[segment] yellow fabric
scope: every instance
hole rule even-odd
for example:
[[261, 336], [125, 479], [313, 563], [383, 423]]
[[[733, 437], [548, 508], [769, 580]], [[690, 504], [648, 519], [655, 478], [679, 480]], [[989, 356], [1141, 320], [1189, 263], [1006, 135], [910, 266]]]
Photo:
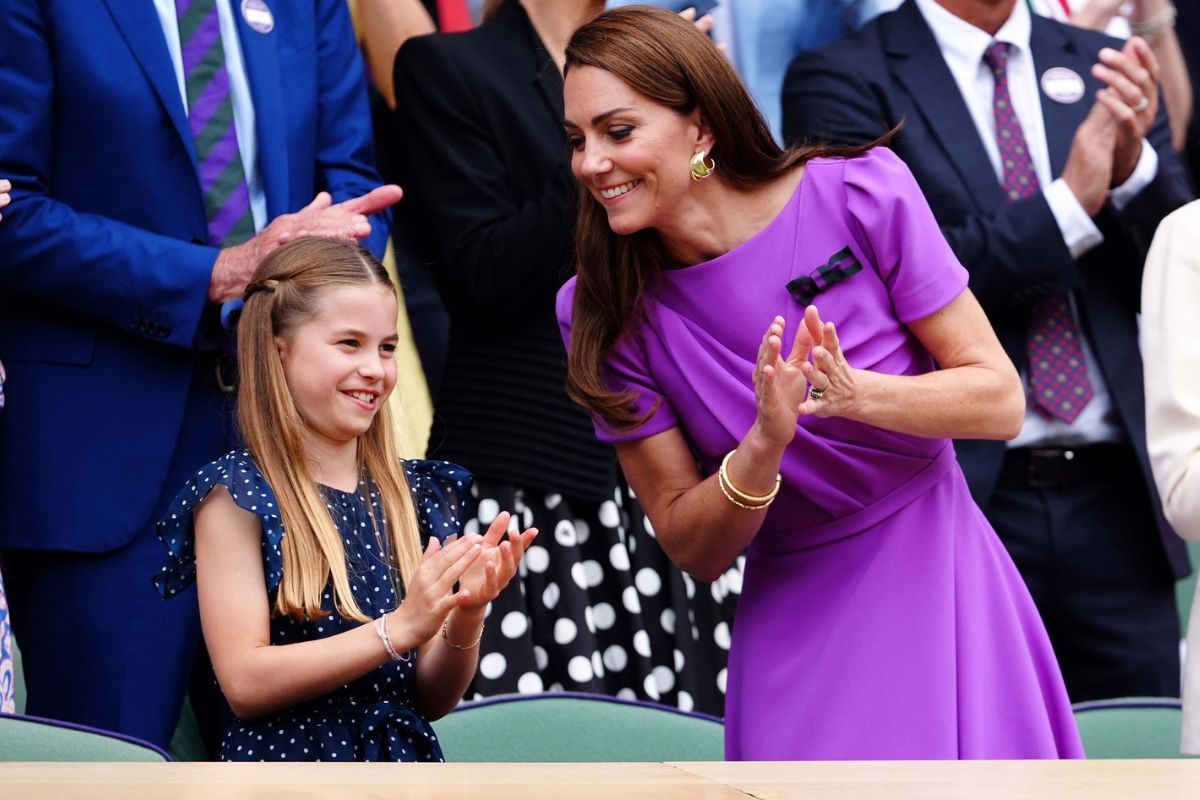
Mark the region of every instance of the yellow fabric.
[[406, 458], [421, 458], [425, 455], [433, 412], [432, 403], [407, 314], [403, 296], [403, 289], [398, 278], [393, 245], [390, 239], [383, 263], [397, 286], [400, 299], [397, 326], [399, 337], [395, 357], [397, 364], [397, 384], [389, 401], [393, 415], [400, 454]]

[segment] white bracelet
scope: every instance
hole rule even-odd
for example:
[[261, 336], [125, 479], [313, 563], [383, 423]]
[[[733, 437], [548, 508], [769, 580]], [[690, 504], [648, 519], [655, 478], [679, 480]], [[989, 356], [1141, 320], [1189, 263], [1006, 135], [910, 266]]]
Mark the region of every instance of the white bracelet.
[[1174, 28], [1176, 21], [1177, 11], [1173, 3], [1168, 1], [1167, 5], [1158, 13], [1148, 19], [1137, 22], [1130, 21], [1131, 34], [1144, 37], [1151, 36], [1165, 29]]
[[378, 617], [374, 622], [374, 626], [381, 641], [391, 660], [405, 662], [409, 661], [409, 657], [407, 653], [403, 655], [396, 651], [390, 639], [387, 626], [387, 620], [388, 614], [386, 613]]

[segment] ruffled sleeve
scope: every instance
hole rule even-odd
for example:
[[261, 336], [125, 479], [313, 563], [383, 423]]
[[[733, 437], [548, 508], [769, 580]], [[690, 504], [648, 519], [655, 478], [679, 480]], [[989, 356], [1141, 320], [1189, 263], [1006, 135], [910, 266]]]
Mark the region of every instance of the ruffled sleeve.
[[246, 450], [231, 452], [201, 469], [185, 486], [172, 502], [165, 516], [157, 525], [157, 535], [168, 552], [159, 573], [152, 578], [153, 585], [164, 599], [172, 597], [189, 587], [195, 580], [195, 548], [194, 509], [218, 485], [224, 486], [239, 507], [258, 516], [263, 528], [262, 546], [264, 569], [268, 591], [274, 590], [282, 577], [282, 557], [280, 546], [283, 536], [283, 529], [275, 495]]
[[410, 488], [423, 542], [427, 542], [430, 537], [435, 537], [441, 542], [451, 535], [460, 533], [465, 522], [469, 517], [470, 490], [474, 476], [463, 467], [444, 461], [420, 460], [406, 460], [403, 465]]

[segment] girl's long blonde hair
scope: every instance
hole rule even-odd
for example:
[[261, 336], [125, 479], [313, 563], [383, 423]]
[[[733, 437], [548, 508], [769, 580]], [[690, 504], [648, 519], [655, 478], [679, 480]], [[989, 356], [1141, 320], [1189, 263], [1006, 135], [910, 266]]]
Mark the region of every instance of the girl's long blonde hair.
[[[324, 615], [321, 603], [326, 587], [332, 581], [334, 606], [343, 618], [368, 621], [351, 593], [343, 544], [322, 495], [307, 466], [303, 420], [287, 387], [276, 338], [286, 337], [313, 315], [323, 291], [340, 286], [380, 286], [395, 293], [395, 287], [383, 266], [361, 247], [307, 236], [276, 249], [261, 263], [247, 289], [237, 335], [240, 386], [236, 414], [247, 448], [275, 494], [285, 534], [281, 543], [283, 571], [273, 606], [277, 614], [314, 618]], [[420, 539], [412, 499], [395, 444], [389, 406], [381, 399], [379, 410], [367, 431], [359, 437], [358, 451], [359, 470], [377, 490], [385, 519], [373, 521], [381, 543], [386, 542], [404, 585], [408, 583], [421, 559]]]

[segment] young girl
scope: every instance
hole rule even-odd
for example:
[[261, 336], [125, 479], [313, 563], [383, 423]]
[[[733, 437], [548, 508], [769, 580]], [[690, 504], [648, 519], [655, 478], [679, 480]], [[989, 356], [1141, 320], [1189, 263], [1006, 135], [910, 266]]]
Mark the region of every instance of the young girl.
[[197, 582], [203, 632], [220, 686], [236, 718], [221, 747], [224, 760], [345, 760], [438, 761], [443, 757], [427, 719], [440, 717], [456, 706], [475, 671], [486, 606], [512, 577], [536, 530], [506, 533], [510, 516], [502, 513], [484, 534], [457, 538], [471, 475], [446, 462], [400, 462], [395, 451], [386, 401], [395, 383], [396, 294], [384, 267], [357, 246], [306, 237], [280, 248], [264, 261], [246, 289], [239, 327], [239, 424], [247, 446], [203, 468], [178, 496], [158, 530], [170, 556], [154, 584], [166, 598]]

